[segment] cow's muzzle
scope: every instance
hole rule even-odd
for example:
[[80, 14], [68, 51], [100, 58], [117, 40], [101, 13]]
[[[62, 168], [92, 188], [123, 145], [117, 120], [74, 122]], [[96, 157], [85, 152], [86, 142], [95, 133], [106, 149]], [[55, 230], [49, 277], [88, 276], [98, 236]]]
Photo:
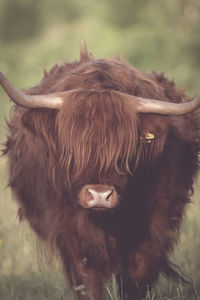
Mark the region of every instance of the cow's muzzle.
[[89, 185], [84, 185], [81, 189], [78, 195], [79, 200], [79, 204], [84, 208], [88, 209], [101, 210], [113, 209], [114, 208], [118, 205], [119, 201], [118, 193], [117, 192], [114, 186], [97, 184], [91, 185], [93, 184]]

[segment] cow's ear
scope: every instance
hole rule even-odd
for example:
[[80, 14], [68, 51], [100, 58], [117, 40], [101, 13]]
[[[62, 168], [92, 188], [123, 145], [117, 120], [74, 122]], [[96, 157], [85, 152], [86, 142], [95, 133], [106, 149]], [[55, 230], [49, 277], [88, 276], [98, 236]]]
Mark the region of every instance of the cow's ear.
[[24, 113], [21, 120], [24, 127], [33, 134], [36, 135], [42, 135], [44, 132], [49, 134], [54, 133], [55, 129], [55, 119], [57, 112], [58, 111], [47, 109], [36, 109], [32, 110], [29, 110]]
[[193, 142], [198, 144], [200, 149], [200, 127], [199, 116], [195, 113], [191, 113], [193, 114], [190, 114], [180, 117], [173, 118], [172, 124], [175, 131], [178, 136], [182, 139], [186, 141]]
[[165, 116], [154, 115], [148, 114], [149, 115], [143, 114], [140, 119], [140, 136], [142, 141], [155, 141], [159, 139], [161, 137], [165, 136], [167, 133], [169, 125], [169, 118], [166, 116]]
[[22, 121], [22, 125], [29, 131], [33, 134], [36, 135], [36, 129], [34, 125], [33, 116], [33, 115], [32, 111], [28, 111], [24, 113], [21, 120]]
[[139, 152], [142, 153], [142, 157], [141, 161], [150, 162], [154, 162], [159, 156], [162, 153], [165, 146], [168, 134], [169, 128], [169, 120], [168, 116], [163, 116], [152, 114], [142, 114], [140, 117], [140, 124], [139, 128], [140, 140], [138, 146], [140, 150]]

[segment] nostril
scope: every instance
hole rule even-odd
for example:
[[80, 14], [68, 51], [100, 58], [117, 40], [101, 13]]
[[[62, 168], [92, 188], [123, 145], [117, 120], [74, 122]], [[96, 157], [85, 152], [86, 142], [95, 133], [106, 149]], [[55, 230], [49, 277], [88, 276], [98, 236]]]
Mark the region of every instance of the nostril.
[[110, 200], [111, 197], [113, 193], [113, 190], [109, 190], [111, 191], [108, 191], [108, 194], [106, 198], [107, 201]]
[[92, 190], [88, 189], [86, 191], [86, 196], [89, 201], [90, 201], [94, 200], [95, 196]]

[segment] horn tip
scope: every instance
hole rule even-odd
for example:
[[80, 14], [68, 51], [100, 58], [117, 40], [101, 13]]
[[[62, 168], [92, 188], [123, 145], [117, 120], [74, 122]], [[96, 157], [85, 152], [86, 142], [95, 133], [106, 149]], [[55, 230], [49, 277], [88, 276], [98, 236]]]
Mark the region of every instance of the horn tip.
[[4, 75], [0, 70], [0, 84], [2, 80], [2, 79], [6, 77]]
[[4, 74], [0, 71], [0, 84], [3, 86], [4, 83], [8, 81], [8, 80]]

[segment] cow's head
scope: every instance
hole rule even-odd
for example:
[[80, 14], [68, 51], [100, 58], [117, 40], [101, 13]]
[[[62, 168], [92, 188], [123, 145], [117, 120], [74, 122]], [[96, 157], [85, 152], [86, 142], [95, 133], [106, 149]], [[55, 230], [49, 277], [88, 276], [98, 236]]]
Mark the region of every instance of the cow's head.
[[[151, 141], [154, 140], [155, 130], [159, 131], [153, 117], [147, 127], [149, 115], [156, 115], [155, 119], [168, 115], [182, 115], [194, 111], [200, 104], [200, 98], [189, 102], [175, 103], [167, 98], [163, 91], [152, 77], [139, 72], [120, 61], [108, 60], [95, 60], [89, 54], [83, 53], [79, 63], [70, 64], [58, 74], [51, 72], [44, 78], [40, 85], [26, 93], [15, 89], [2, 73], [0, 73], [0, 82], [11, 100], [19, 106], [23, 106], [34, 114], [35, 109], [39, 110], [45, 108], [56, 112], [53, 119], [54, 134], [51, 138], [49, 144], [50, 151], [56, 152], [56, 161], [62, 170], [62, 174], [76, 191], [79, 204], [86, 209], [106, 210], [114, 208], [118, 205], [127, 185], [129, 175], [134, 177], [134, 172], [144, 155], [145, 151], [151, 148]], [[160, 146], [164, 141], [164, 136], [160, 135]], [[51, 134], [47, 129], [44, 138]], [[145, 122], [141, 121], [145, 114]], [[49, 117], [48, 122], [52, 122]], [[41, 89], [42, 93], [38, 94]]]

